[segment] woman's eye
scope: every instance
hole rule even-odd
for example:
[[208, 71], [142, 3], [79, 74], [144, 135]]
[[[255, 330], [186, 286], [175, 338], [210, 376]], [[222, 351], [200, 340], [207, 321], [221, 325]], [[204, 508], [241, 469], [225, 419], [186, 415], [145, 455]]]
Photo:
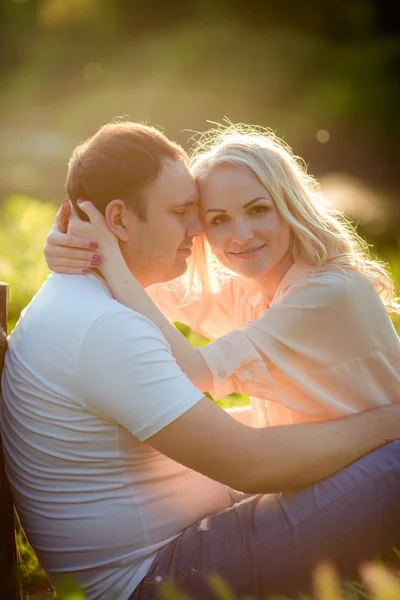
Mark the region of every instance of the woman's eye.
[[249, 210], [250, 215], [251, 214], [261, 214], [267, 212], [269, 209], [269, 207], [261, 205], [253, 207]]
[[227, 221], [228, 219], [227, 215], [219, 215], [215, 217], [210, 221], [210, 225], [219, 225]]

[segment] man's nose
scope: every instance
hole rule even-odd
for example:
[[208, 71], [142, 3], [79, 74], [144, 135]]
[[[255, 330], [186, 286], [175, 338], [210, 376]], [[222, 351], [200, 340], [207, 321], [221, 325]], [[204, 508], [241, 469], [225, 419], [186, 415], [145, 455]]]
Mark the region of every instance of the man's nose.
[[186, 233], [187, 237], [193, 237], [193, 236], [202, 234], [204, 231], [204, 229], [198, 216], [195, 210], [193, 212], [190, 216], [187, 226]]

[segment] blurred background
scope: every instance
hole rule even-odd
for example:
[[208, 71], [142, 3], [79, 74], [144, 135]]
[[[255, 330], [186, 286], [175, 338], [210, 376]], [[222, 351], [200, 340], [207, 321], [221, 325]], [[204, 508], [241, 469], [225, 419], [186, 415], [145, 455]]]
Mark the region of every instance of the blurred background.
[[301, 2], [262, 0], [53, 0], [1, 0], [0, 12], [0, 278], [11, 282], [10, 326], [47, 274], [42, 255], [42, 247], [56, 207], [64, 197], [66, 165], [74, 146], [104, 123], [121, 116], [155, 125], [189, 149], [193, 131], [202, 131], [225, 118], [270, 127], [307, 161], [309, 171], [320, 179], [327, 194], [358, 223], [360, 233], [370, 241], [377, 253], [391, 264], [395, 276], [400, 281], [400, 168], [398, 138], [400, 131], [400, 26], [396, 0], [305, 0]]

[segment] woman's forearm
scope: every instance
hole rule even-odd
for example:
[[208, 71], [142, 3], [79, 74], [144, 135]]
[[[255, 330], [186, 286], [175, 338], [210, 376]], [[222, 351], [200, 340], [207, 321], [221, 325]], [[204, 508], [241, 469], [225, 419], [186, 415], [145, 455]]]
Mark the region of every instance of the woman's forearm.
[[157, 325], [170, 345], [173, 354], [178, 364], [192, 382], [202, 391], [206, 391], [212, 387], [213, 378], [211, 372], [202, 356], [167, 318], [154, 303], [146, 292], [129, 270], [117, 246], [116, 245], [114, 258], [109, 257], [102, 268], [102, 272], [115, 298], [122, 304], [144, 315]]

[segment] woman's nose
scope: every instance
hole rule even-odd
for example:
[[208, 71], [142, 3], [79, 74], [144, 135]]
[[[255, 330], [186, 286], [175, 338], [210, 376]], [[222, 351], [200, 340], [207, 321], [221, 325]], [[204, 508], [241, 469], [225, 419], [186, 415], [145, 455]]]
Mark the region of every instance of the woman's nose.
[[234, 236], [235, 241], [242, 243], [246, 242], [252, 238], [252, 233], [251, 229], [247, 223], [242, 219], [238, 219], [236, 222], [234, 232]]

